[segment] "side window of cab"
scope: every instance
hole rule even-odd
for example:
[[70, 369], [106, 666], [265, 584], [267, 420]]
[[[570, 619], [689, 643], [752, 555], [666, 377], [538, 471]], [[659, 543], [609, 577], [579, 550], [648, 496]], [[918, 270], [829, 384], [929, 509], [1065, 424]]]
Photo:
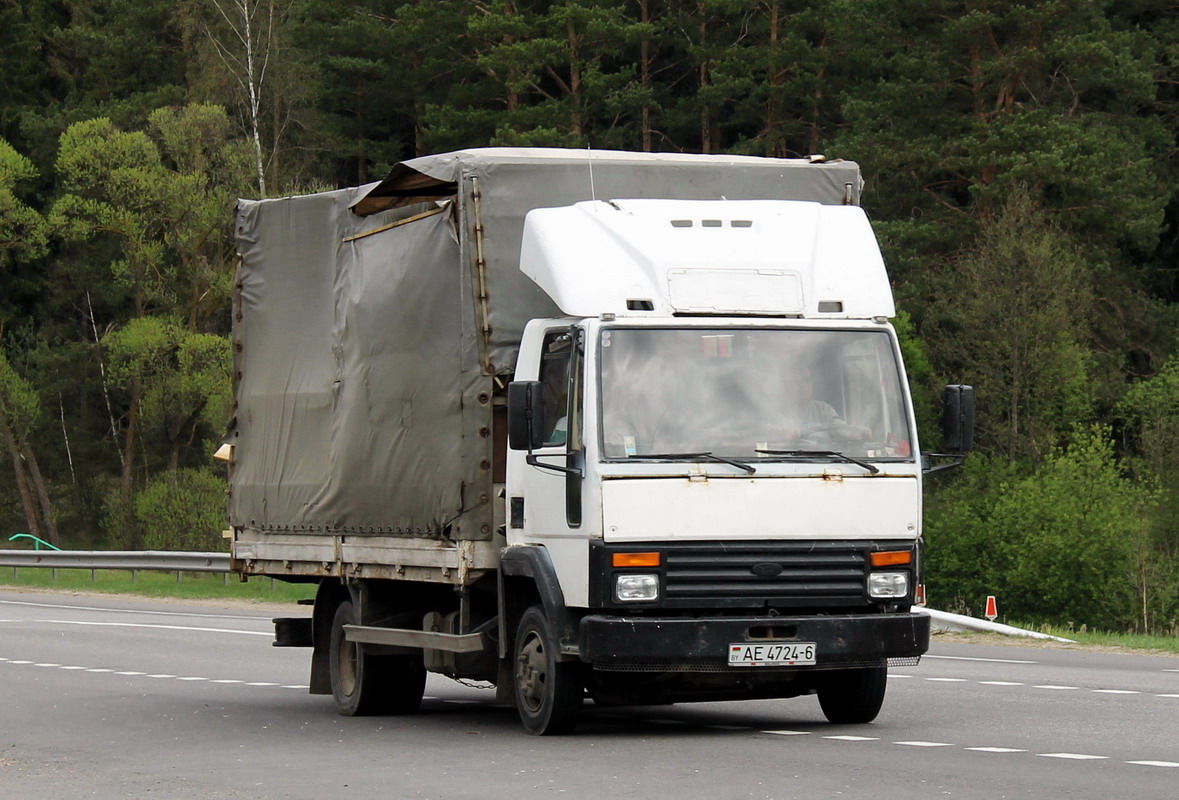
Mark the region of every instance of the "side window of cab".
[[572, 348], [572, 338], [568, 329], [547, 332], [542, 343], [541, 362], [539, 368], [539, 379], [543, 386], [544, 418], [546, 422], [545, 447], [565, 445], [568, 438], [569, 376]]

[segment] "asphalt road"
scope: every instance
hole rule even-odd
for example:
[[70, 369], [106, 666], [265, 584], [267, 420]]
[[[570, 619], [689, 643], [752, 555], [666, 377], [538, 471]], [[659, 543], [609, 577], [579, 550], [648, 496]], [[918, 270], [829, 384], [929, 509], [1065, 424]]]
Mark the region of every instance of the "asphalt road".
[[513, 709], [491, 703], [493, 692], [431, 676], [422, 713], [411, 717], [348, 719], [336, 716], [330, 699], [306, 694], [309, 650], [271, 648], [270, 610], [247, 606], [184, 605], [122, 598], [0, 591], [0, 798], [206, 798], [482, 798], [559, 796], [571, 798], [899, 798], [1085, 798], [1179, 799], [1179, 658], [936, 642], [920, 666], [893, 670], [883, 713], [871, 726], [827, 725], [815, 699], [665, 706], [642, 709], [588, 709], [574, 737], [535, 738], [522, 733]]

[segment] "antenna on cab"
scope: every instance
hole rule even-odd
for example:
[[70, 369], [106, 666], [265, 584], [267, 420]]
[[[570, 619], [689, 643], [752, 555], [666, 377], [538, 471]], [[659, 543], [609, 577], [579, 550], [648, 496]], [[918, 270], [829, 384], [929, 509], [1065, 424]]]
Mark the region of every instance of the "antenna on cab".
[[594, 182], [592, 162], [592, 146], [587, 143], [587, 159], [589, 170], [589, 174], [591, 194], [591, 200], [596, 201], [596, 194]]

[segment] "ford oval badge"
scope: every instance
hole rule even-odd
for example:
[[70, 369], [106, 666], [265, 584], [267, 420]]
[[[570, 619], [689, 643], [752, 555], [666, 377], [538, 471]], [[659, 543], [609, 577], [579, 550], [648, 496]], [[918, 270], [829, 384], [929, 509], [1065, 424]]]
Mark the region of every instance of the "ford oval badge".
[[754, 565], [750, 571], [754, 574], [763, 577], [773, 577], [779, 575], [783, 570], [782, 565], [770, 562], [763, 562]]

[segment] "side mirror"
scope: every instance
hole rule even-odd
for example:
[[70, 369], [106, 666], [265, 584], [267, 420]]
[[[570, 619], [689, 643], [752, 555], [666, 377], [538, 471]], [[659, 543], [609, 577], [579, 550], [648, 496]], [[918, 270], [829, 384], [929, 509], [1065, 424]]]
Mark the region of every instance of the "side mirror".
[[975, 405], [973, 387], [968, 385], [947, 385], [942, 393], [942, 410], [943, 452], [949, 454], [964, 454], [972, 449], [973, 440]]
[[544, 442], [545, 427], [543, 397], [543, 384], [539, 381], [513, 381], [508, 386], [508, 439], [510, 449], [531, 451], [540, 447]]

